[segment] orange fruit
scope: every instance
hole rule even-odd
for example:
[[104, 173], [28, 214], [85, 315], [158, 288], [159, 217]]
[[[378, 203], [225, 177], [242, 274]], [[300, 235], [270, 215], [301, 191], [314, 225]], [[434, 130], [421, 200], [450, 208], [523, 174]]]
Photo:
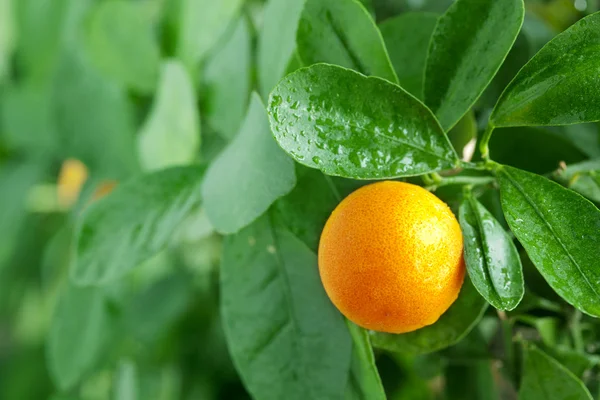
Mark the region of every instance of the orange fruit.
[[409, 332], [434, 323], [450, 306], [457, 298], [464, 279], [465, 272], [462, 231], [454, 215], [447, 205], [428, 191], [418, 186], [401, 182], [385, 181], [362, 187], [351, 194], [340, 203], [330, 216], [321, 235], [318, 258], [320, 275], [327, 294], [336, 307], [350, 320], [363, 328], [392, 333]]

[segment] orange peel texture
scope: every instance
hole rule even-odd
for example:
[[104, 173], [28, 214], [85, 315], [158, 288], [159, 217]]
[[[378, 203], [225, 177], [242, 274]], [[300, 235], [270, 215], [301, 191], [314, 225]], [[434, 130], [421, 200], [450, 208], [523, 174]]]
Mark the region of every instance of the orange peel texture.
[[330, 216], [321, 235], [318, 258], [320, 275], [327, 294], [336, 307], [350, 320], [363, 328], [390, 333], [405, 333], [435, 323], [457, 298], [463, 282], [465, 273], [462, 232], [454, 214], [444, 202], [423, 188], [407, 183], [391, 181], [384, 181], [362, 187], [351, 194], [340, 203]]

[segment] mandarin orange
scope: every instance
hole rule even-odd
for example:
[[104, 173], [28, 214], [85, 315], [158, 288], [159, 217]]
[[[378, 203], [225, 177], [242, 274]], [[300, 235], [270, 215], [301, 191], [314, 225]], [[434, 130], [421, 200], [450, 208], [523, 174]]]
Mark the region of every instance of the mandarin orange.
[[450, 306], [457, 298], [463, 282], [465, 273], [462, 232], [454, 215], [447, 205], [434, 195], [421, 187], [407, 183], [392, 181], [384, 181], [362, 187], [351, 194], [340, 203], [330, 216], [321, 235], [318, 258], [320, 275], [327, 294], [338, 309], [349, 319], [358, 325], [368, 329], [393, 333], [409, 332], [434, 323]]

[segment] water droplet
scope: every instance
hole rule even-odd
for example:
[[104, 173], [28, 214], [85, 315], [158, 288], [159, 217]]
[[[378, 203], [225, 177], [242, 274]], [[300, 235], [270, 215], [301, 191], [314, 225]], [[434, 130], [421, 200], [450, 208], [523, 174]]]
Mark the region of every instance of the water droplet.
[[321, 163], [321, 159], [317, 156], [314, 156], [312, 159], [312, 160], [315, 164], [319, 164]]

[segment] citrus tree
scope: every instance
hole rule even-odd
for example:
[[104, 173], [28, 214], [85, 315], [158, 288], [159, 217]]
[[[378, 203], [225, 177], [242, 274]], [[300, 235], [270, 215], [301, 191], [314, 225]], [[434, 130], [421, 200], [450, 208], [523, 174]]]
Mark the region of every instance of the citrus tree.
[[265, 0], [0, 0], [0, 399], [301, 399], [591, 399], [600, 396], [600, 130], [600, 4], [594, 0]]

